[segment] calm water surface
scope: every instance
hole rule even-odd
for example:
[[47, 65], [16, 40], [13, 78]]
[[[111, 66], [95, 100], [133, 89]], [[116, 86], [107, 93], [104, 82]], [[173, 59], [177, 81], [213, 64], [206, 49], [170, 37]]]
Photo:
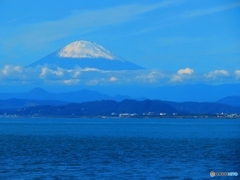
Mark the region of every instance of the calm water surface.
[[[42, 119], [38, 118], [20, 119], [12, 119], [0, 118], [0, 179], [210, 179], [209, 175], [210, 171], [221, 172], [238, 172], [240, 175], [240, 120], [234, 119], [116, 119]], [[240, 179], [239, 175], [238, 177], [214, 177], [218, 179]]]

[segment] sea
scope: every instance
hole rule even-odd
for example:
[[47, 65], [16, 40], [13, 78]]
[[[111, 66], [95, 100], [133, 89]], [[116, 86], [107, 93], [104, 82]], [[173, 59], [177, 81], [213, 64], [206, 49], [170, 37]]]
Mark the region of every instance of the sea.
[[[240, 119], [201, 119], [141, 118], [137, 119], [131, 118], [0, 118], [0, 180], [17, 179], [17, 180], [46, 179], [53, 180], [64, 179], [75, 180], [93, 179], [114, 179], [184, 179], [188, 180], [193, 179], [240, 179]], [[234, 176], [230, 177], [226, 177], [226, 173], [220, 172], [235, 172]], [[216, 172], [214, 177], [209, 176], [211, 171]]]

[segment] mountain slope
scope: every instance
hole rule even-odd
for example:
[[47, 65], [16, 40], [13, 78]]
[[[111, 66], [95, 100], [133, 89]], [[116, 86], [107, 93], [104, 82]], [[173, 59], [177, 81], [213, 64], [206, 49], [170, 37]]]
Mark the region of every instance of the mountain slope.
[[183, 85], [161, 86], [156, 87], [152, 86], [121, 86], [115, 88], [114, 86], [110, 87], [110, 86], [106, 87], [102, 87], [101, 91], [107, 94], [113, 93], [118, 94], [125, 94], [132, 97], [136, 98], [143, 97], [150, 99], [159, 99], [168, 101], [185, 102], [183, 101], [205, 102], [215, 102], [220, 99], [229, 96], [240, 96], [240, 83], [236, 84], [226, 84], [218, 85], [196, 84]]
[[145, 69], [135, 64], [128, 61], [119, 59], [107, 50], [98, 44], [87, 41], [76, 41], [69, 44], [57, 51], [52, 53], [45, 57], [29, 65], [29, 67], [42, 66], [47, 66], [53, 68], [59, 67], [67, 69], [72, 69], [78, 66], [82, 68], [93, 68], [103, 70], [134, 70]]
[[240, 113], [240, 107], [234, 107], [222, 104], [216, 103], [206, 103], [186, 102], [182, 103], [170, 102], [166, 102], [158, 100], [146, 100], [142, 101], [130, 100], [126, 100], [119, 102], [114, 101], [110, 100], [101, 100], [103, 101], [98, 101], [79, 103], [71, 103], [66, 105], [58, 106], [48, 106], [50, 105], [42, 106], [36, 106], [24, 108], [21, 108], [14, 112], [11, 111], [12, 115], [25, 116], [30, 116], [45, 117], [49, 116], [54, 117], [77, 117], [84, 116], [88, 117], [95, 116], [111, 116], [112, 114], [117, 115], [124, 113], [132, 114], [145, 115], [158, 115], [162, 114], [171, 115], [175, 114], [184, 115], [215, 115], [221, 113], [227, 114]]
[[115, 97], [114, 95], [113, 97], [105, 94], [100, 93], [96, 91], [84, 90], [86, 89], [75, 91], [70, 92], [54, 93], [48, 92], [41, 88], [35, 88], [27, 92], [17, 93], [0, 93], [0, 99], [5, 100], [14, 98], [17, 99], [23, 99], [30, 100], [28, 99], [35, 100], [53, 100], [67, 102], [73, 102], [78, 103], [90, 101], [103, 100], [107, 100], [112, 99], [117, 101], [121, 101], [127, 97], [129, 98], [131, 97], [125, 96], [121, 96], [119, 95]]
[[219, 103], [215, 103], [201, 102], [203, 103], [195, 102], [184, 102], [180, 103], [176, 102], [173, 102], [163, 101], [168, 104], [177, 110], [179, 113], [184, 114], [216, 114], [225, 113], [229, 114], [234, 113], [240, 113], [240, 107], [235, 107], [224, 104]]
[[129, 100], [125, 100], [121, 102], [111, 101], [113, 100], [106, 100], [108, 101], [102, 100], [104, 101], [98, 101], [81, 103], [79, 104], [73, 103], [61, 106], [53, 107], [55, 106], [43, 106], [31, 107], [18, 110], [15, 114], [23, 116], [54, 116], [58, 117], [81, 116], [97, 116], [101, 115], [102, 116], [106, 115], [108, 116], [114, 113], [118, 114], [123, 113], [136, 113], [140, 115], [151, 112], [155, 114], [160, 114], [158, 113], [164, 112], [170, 114], [178, 112], [174, 109], [174, 108], [167, 104], [162, 102], [163, 101], [152, 101], [148, 100], [142, 101]]
[[226, 105], [236, 106], [240, 107], [240, 96], [229, 96], [224, 98], [223, 98], [217, 101], [217, 103], [228, 104]]
[[67, 104], [66, 102], [50, 100], [35, 100], [27, 99], [29, 100], [23, 99], [8, 99], [6, 100], [0, 100], [0, 109], [17, 109], [27, 107], [38, 106], [45, 105], [58, 106]]

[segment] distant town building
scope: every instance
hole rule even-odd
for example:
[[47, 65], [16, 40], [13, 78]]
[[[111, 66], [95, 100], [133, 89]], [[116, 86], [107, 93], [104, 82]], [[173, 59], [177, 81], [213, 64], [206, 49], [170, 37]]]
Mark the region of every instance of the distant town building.
[[130, 114], [128, 113], [121, 113], [120, 112], [119, 117], [130, 117]]

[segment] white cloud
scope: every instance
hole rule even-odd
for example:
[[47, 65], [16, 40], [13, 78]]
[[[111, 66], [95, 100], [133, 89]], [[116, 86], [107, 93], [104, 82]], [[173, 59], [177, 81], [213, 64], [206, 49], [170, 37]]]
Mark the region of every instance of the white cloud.
[[171, 79], [170, 80], [170, 81], [175, 82], [182, 82], [183, 80], [181, 76], [177, 75], [173, 75]]
[[58, 67], [57, 70], [53, 71], [53, 74], [55, 74], [60, 77], [62, 77], [64, 74], [64, 70], [63, 69]]
[[111, 76], [110, 81], [113, 82], [117, 81], [117, 78], [116, 77], [112, 77]]
[[240, 2], [235, 2], [237, 3], [234, 3], [222, 6], [215, 7], [207, 9], [196, 10], [185, 12], [185, 14], [181, 17], [185, 17], [183, 18], [188, 17], [186, 18], [200, 16], [210, 14], [216, 13], [224, 11], [231, 9], [238, 8], [240, 7]]
[[9, 72], [10, 67], [7, 65], [6, 64], [2, 70], [1, 69], [2, 74], [7, 75]]
[[0, 66], [0, 81], [2, 85], [7, 83], [8, 84], [12, 84], [20, 81], [21, 80], [23, 82], [25, 78], [25, 75], [22, 68], [23, 67], [10, 65], [5, 65], [2, 69]]
[[5, 65], [3, 68], [0, 68], [0, 78], [2, 84], [8, 84], [12, 83], [19, 84], [44, 84], [53, 85], [58, 84], [71, 86], [72, 85], [92, 85], [90, 86], [99, 85], [121, 84], [124, 85], [130, 84], [132, 85], [136, 84], [153, 85], [165, 85], [180, 84], [203, 83], [210, 83], [214, 84], [221, 83], [230, 83], [237, 82], [240, 78], [240, 70], [237, 70], [231, 73], [225, 70], [216, 70], [203, 74], [195, 73], [194, 69], [188, 68], [181, 69], [174, 73], [169, 73], [163, 72], [159, 70], [151, 70], [121, 71], [107, 71], [95, 69], [87, 68], [83, 68], [77, 67], [73, 69], [68, 69], [58, 68], [52, 69], [46, 66], [42, 67], [39, 66], [35, 68], [25, 68], [18, 66]]
[[[165, 81], [165, 80], [167, 77], [167, 75], [158, 70], [146, 70], [142, 71], [138, 71], [138, 74], [134, 75], [136, 76], [134, 77], [137, 82], [152, 83], [159, 83]], [[129, 77], [131, 77], [130, 75]]]
[[1, 70], [0, 72], [5, 76], [6, 76], [13, 73], [21, 73], [22, 72], [22, 68], [19, 66], [5, 65]]
[[13, 69], [16, 73], [17, 72], [21, 73], [22, 71], [22, 70], [21, 66], [14, 66]]
[[96, 68], [88, 68], [88, 67], [80, 70], [85, 71], [102, 71]]
[[189, 75], [193, 73], [195, 71], [193, 69], [189, 68], [184, 68], [186, 69], [181, 69], [176, 73], [180, 75], [186, 74], [190, 74]]
[[86, 81], [86, 85], [90, 85], [90, 86], [99, 84], [99, 81], [97, 79], [93, 79], [91, 80], [87, 82]]
[[41, 77], [43, 77], [47, 75], [48, 69], [47, 67], [43, 67], [41, 70], [40, 78]]
[[191, 76], [194, 72], [194, 70], [190, 68], [184, 68], [186, 69], [182, 69], [178, 70], [176, 74], [173, 74], [170, 80], [170, 81], [175, 82], [183, 82], [183, 81], [191, 79], [193, 77]]
[[73, 77], [76, 78], [80, 76], [81, 72], [79, 69], [77, 69], [73, 71]]
[[43, 67], [42, 66], [41, 71], [40, 77], [44, 77], [43, 78], [48, 75], [56, 75], [58, 77], [62, 77], [64, 75], [64, 71], [66, 70], [63, 69], [58, 67], [56, 70], [53, 70], [47, 67]]
[[75, 85], [79, 84], [80, 80], [78, 79], [66, 79], [68, 80], [63, 80], [62, 82], [67, 85]]
[[236, 78], [239, 79], [240, 77], [240, 70], [236, 70], [235, 73]]
[[215, 71], [210, 71], [210, 72], [203, 75], [207, 78], [213, 78], [214, 79], [218, 77], [228, 77], [229, 75], [228, 71], [224, 70], [213, 70]]

